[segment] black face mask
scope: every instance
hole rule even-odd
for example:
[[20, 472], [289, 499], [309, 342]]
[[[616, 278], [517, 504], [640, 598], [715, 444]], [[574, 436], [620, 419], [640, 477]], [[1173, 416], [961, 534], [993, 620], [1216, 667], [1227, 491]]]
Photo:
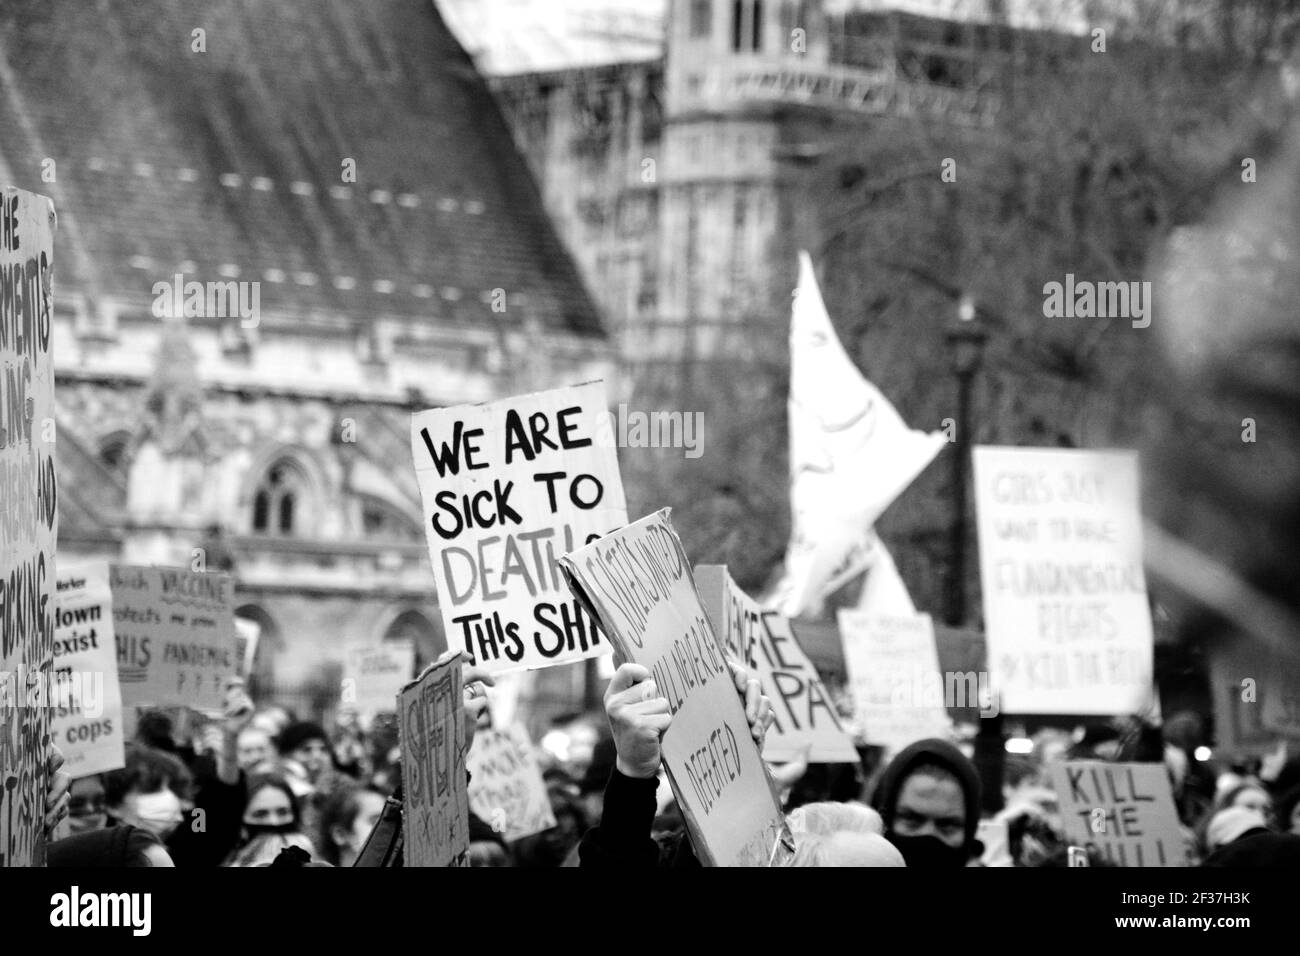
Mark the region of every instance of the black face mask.
[[296, 832], [300, 829], [296, 823], [291, 822], [279, 825], [244, 824], [244, 828], [250, 840], [258, 837], [272, 835], [288, 835]]
[[968, 856], [965, 846], [952, 847], [933, 835], [907, 836], [890, 833], [887, 838], [903, 856], [906, 866], [910, 868], [956, 868], [965, 866]]

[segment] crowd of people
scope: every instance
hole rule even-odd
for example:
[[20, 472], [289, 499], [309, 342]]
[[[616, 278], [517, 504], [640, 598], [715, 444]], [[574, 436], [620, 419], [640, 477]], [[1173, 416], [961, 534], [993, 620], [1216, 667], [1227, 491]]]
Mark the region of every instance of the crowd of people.
[[[1300, 758], [1280, 750], [1254, 761], [1207, 761], [1190, 746], [1198, 731], [1190, 714], [1132, 733], [1095, 728], [1072, 737], [1060, 731], [1040, 731], [1032, 754], [1009, 756], [1003, 772], [1003, 809], [983, 822], [981, 781], [967, 743], [921, 739], [891, 755], [862, 745], [858, 764], [788, 764], [773, 768], [794, 843], [792, 866], [1066, 867], [1070, 846], [1049, 772], [1053, 761], [1067, 759], [1143, 759], [1164, 764], [1171, 782], [1189, 863], [1207, 866], [1300, 865]], [[70, 781], [54, 751], [47, 818], [50, 866], [355, 866], [389, 799], [401, 800], [400, 751], [392, 721], [375, 720], [365, 732], [352, 714], [327, 729], [274, 705], [256, 708], [238, 680], [231, 682], [223, 717], [191, 733], [160, 710], [142, 713], [122, 769]], [[468, 862], [473, 866], [699, 866], [690, 836], [664, 777], [659, 744], [673, 717], [647, 670], [623, 663], [607, 686], [603, 714], [580, 715], [564, 722], [565, 748], [536, 748], [556, 825], [511, 843], [477, 814], [470, 813]], [[732, 664], [753, 737], [761, 746], [773, 714], [757, 680]], [[466, 693], [464, 748], [491, 718], [485, 695]], [[467, 689], [492, 679], [472, 665], [464, 670]], [[1083, 849], [1091, 866], [1115, 865], [1092, 846]]]

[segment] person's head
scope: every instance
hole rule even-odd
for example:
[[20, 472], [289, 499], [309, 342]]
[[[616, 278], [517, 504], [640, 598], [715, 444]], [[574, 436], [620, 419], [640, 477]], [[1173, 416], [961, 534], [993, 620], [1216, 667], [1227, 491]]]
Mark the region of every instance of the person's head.
[[1207, 827], [1205, 842], [1210, 853], [1238, 839], [1249, 832], [1268, 829], [1266, 819], [1257, 809], [1247, 806], [1228, 806], [1213, 815]]
[[[512, 855], [502, 835], [476, 814], [471, 812], [468, 819], [469, 842], [468, 854], [470, 867], [504, 868], [512, 866]], [[540, 835], [535, 835], [519, 842], [521, 865], [527, 865], [524, 861], [527, 857], [530, 845], [539, 846]], [[537, 861], [536, 866], [556, 866], [558, 861]]]
[[191, 776], [180, 760], [168, 753], [134, 743], [127, 746], [125, 766], [104, 775], [104, 793], [106, 809], [118, 821], [145, 829], [163, 841], [182, 823], [186, 802], [189, 798]]
[[1285, 832], [1300, 836], [1300, 785], [1289, 790], [1280, 797], [1276, 807], [1276, 822], [1279, 829]]
[[824, 801], [802, 805], [790, 812], [787, 817], [792, 832], [797, 837], [801, 834], [829, 835], [842, 832], [883, 834], [883, 822], [879, 813], [872, 809], [860, 804]]
[[326, 801], [321, 813], [318, 843], [325, 861], [337, 867], [351, 867], [382, 813], [385, 802], [384, 796], [375, 789], [348, 786], [335, 791]]
[[144, 746], [171, 753], [176, 750], [175, 735], [175, 725], [170, 715], [160, 710], [147, 710], [140, 714], [136, 727], [135, 741]]
[[174, 863], [166, 850], [152, 833], [134, 826], [124, 824], [108, 828], [88, 831], [48, 844], [47, 865], [52, 868], [117, 867], [173, 867]]
[[896, 847], [876, 833], [841, 830], [829, 834], [805, 833], [796, 837], [796, 851], [788, 866], [799, 867], [904, 867], [905, 863], [902, 855]]
[[1239, 807], [1255, 811], [1263, 817], [1266, 821], [1272, 819], [1273, 801], [1267, 791], [1261, 785], [1250, 783], [1244, 783], [1224, 793], [1220, 804], [1221, 808]]
[[271, 737], [265, 730], [258, 727], [249, 726], [241, 730], [237, 738], [237, 761], [240, 769], [249, 774], [273, 760], [275, 753]]
[[332, 755], [327, 735], [320, 725], [309, 722], [299, 722], [290, 725], [284, 729], [279, 738], [278, 747], [281, 756], [302, 766], [309, 782], [315, 785], [332, 765]]
[[874, 803], [884, 822], [886, 838], [897, 847], [910, 867], [963, 866], [983, 850], [975, 836], [980, 811], [980, 784], [974, 766], [950, 743], [934, 738], [916, 742], [900, 752], [886, 768], [876, 789]]
[[242, 820], [244, 828], [251, 838], [268, 834], [284, 834], [298, 832], [301, 826], [301, 813], [298, 801], [285, 779], [276, 773], [253, 778], [249, 781], [247, 791], [248, 796]]
[[250, 725], [263, 731], [273, 740], [279, 737], [283, 730], [294, 722], [289, 715], [282, 707], [272, 706], [261, 710], [250, 720]]
[[71, 785], [69, 806], [68, 829], [71, 836], [103, 828], [107, 821], [107, 812], [105, 790], [100, 775], [91, 775], [75, 779]]

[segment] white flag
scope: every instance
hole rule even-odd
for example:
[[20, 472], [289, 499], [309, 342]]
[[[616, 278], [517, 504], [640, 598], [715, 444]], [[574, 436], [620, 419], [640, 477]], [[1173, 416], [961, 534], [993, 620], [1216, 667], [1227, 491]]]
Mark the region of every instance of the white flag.
[[873, 531], [870, 536], [874, 543], [872, 563], [865, 575], [857, 609], [869, 613], [903, 615], [916, 613], [915, 607], [892, 558], [883, 543]]
[[890, 403], [857, 369], [838, 340], [819, 291], [810, 257], [801, 251], [799, 288], [792, 312], [791, 338], [790, 435], [792, 531], [783, 578], [766, 600], [769, 607], [791, 618], [817, 606], [829, 582], [845, 580], [869, 566], [863, 539], [878, 517], [934, 458], [946, 442], [942, 433], [910, 430]]

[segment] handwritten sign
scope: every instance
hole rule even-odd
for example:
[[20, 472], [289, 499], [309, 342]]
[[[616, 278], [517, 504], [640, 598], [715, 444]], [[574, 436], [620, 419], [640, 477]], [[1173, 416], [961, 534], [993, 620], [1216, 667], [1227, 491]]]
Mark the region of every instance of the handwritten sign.
[[523, 725], [515, 724], [504, 730], [490, 729], [477, 730], [467, 758], [470, 780], [468, 793], [471, 807], [478, 816], [503, 835], [505, 840], [513, 841], [547, 830], [556, 825], [545, 784], [535, 758], [532, 744]]
[[233, 611], [233, 581], [225, 574], [192, 572], [187, 569], [141, 567], [113, 565], [110, 574], [118, 668], [125, 708], [185, 706], [198, 710], [221, 711], [226, 681], [237, 673], [238, 659]]
[[255, 621], [240, 617], [235, 617], [234, 622], [236, 629], [236, 657], [239, 677], [247, 678], [253, 671], [258, 644], [260, 639], [261, 626]]
[[[855, 716], [862, 725], [867, 742], [896, 751], [919, 739], [948, 736], [952, 726], [945, 708], [946, 683], [940, 670], [931, 617], [923, 614], [886, 615], [841, 608], [838, 617], [851, 696], [854, 702]], [[971, 694], [978, 695], [978, 677]], [[959, 689], [968, 690], [964, 682]]]
[[0, 866], [43, 866], [45, 850], [43, 827], [49, 718], [49, 674], [53, 657], [55, 598], [55, 548], [58, 530], [51, 303], [54, 209], [47, 198], [9, 187], [0, 188], [0, 500], [0, 719]]
[[114, 636], [109, 570], [106, 561], [77, 566], [61, 566], [58, 573], [54, 661], [52, 736], [65, 758], [64, 770], [78, 778], [125, 767], [122, 699], [117, 674], [117, 651]]
[[818, 674], [795, 637], [790, 621], [779, 613], [765, 611], [734, 582], [724, 565], [697, 565], [694, 574], [701, 598], [727, 655], [747, 667], [759, 679], [774, 708], [775, 719], [766, 736], [763, 755], [771, 761], [787, 761], [799, 757], [807, 747], [809, 763], [856, 762], [860, 759]]
[[708, 865], [765, 866], [784, 860], [792, 850], [791, 838], [759, 750], [750, 733], [744, 709], [718, 639], [700, 601], [687, 557], [664, 509], [561, 558], [561, 566], [575, 595], [585, 601], [626, 660], [647, 667], [670, 707], [672, 720], [661, 741], [663, 760], [672, 789], [683, 812], [697, 856]]
[[404, 866], [439, 867], [468, 865], [468, 802], [463, 744], [464, 736], [463, 690], [460, 652], [450, 650], [401, 690], [398, 702], [402, 773], [404, 793]]
[[397, 695], [410, 680], [415, 667], [415, 643], [408, 641], [385, 641], [379, 644], [351, 643], [345, 647], [344, 690], [342, 697], [343, 702], [356, 708], [364, 722], [381, 712], [391, 712]]
[[471, 660], [493, 673], [567, 663], [606, 653], [608, 647], [592, 621], [565, 589], [556, 564], [557, 557], [627, 523], [626, 504], [615, 451], [610, 442], [597, 440], [601, 427], [608, 428], [607, 400], [602, 381], [484, 404], [426, 411], [412, 416], [412, 449], [424, 507], [426, 533], [448, 641], [460, 641]]
[[1163, 763], [1111, 763], [1100, 761], [1065, 761], [1052, 766], [1053, 783], [1059, 797], [1061, 818], [1067, 838], [1074, 844], [1095, 846], [1113, 864], [1126, 867], [1187, 865], [1186, 848], [1179, 824], [1167, 771]]
[[978, 447], [973, 452], [982, 582], [991, 680], [1006, 713], [1121, 714], [1139, 712], [1151, 701], [1153, 661], [1152, 630], [1143, 565], [1138, 505], [1138, 470], [1136, 454], [1128, 452]]

